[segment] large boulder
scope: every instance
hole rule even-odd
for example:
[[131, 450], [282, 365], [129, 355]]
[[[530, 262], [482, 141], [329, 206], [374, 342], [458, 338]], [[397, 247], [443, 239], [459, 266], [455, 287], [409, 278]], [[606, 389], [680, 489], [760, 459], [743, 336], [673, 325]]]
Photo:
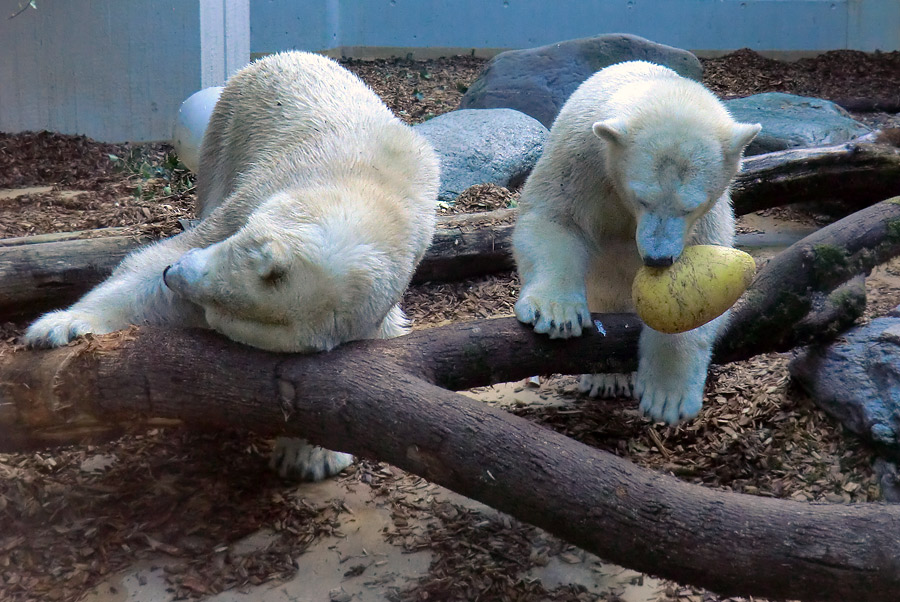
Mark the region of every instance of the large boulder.
[[843, 423], [846, 428], [878, 444], [900, 451], [900, 317], [875, 318], [871, 323], [847, 331], [838, 342], [822, 348], [810, 348], [800, 353], [790, 364], [791, 375], [807, 390], [816, 404]]
[[571, 40], [536, 48], [503, 52], [493, 58], [461, 99], [460, 108], [512, 108], [531, 116], [549, 128], [562, 106], [574, 90], [585, 80], [597, 71], [609, 65], [630, 60], [643, 60], [670, 67], [683, 76], [698, 80], [702, 78], [702, 66], [694, 55], [686, 51], [653, 42], [637, 36], [625, 34], [607, 34], [593, 37]]
[[452, 203], [461, 192], [476, 184], [492, 184], [512, 188], [522, 183], [542, 153], [544, 141], [549, 131], [536, 120], [520, 112], [510, 109], [454, 110], [413, 127], [429, 141], [439, 156], [441, 164], [441, 186], [439, 197], [441, 201]]
[[839, 144], [871, 132], [867, 126], [855, 120], [841, 107], [827, 100], [782, 93], [764, 93], [726, 101], [726, 106], [735, 119], [742, 122], [763, 124], [762, 130], [745, 151], [746, 156], [798, 147], [809, 147]]

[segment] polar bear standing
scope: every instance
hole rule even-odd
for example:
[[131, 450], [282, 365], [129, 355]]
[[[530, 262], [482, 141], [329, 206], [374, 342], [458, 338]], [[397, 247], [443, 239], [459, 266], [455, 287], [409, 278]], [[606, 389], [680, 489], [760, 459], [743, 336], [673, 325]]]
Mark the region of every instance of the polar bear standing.
[[[294, 352], [326, 351], [348, 340], [395, 337], [407, 331], [407, 320], [397, 304], [431, 241], [434, 229], [439, 178], [439, 161], [427, 141], [397, 119], [366, 84], [332, 60], [310, 53], [292, 52], [269, 56], [241, 70], [229, 80], [214, 110], [204, 138], [198, 184], [198, 212], [202, 220], [196, 228], [133, 253], [121, 263], [110, 277], [67, 310], [48, 313], [29, 327], [24, 340], [33, 347], [61, 346], [86, 333], [108, 333], [137, 323], [211, 328], [238, 342], [273, 351]], [[351, 460], [350, 456], [306, 445], [282, 446], [277, 462], [283, 474], [290, 472], [315, 480], [342, 470]]]
[[[670, 69], [640, 60], [609, 66], [585, 81], [566, 102], [552, 127], [544, 152], [524, 187], [512, 243], [523, 287], [515, 307], [517, 319], [554, 338], [578, 337], [590, 323], [590, 312], [632, 312], [631, 283], [640, 265], [667, 266], [676, 261], [687, 244], [733, 245], [734, 219], [727, 187], [739, 168], [743, 150], [760, 130], [760, 125], [736, 123], [713, 95], [699, 83], [681, 77]], [[639, 361], [633, 392], [646, 416], [672, 424], [699, 414], [713, 342], [726, 316], [684, 334], [668, 335], [644, 327], [640, 338]], [[583, 376], [580, 388], [592, 396], [631, 393], [631, 374]]]

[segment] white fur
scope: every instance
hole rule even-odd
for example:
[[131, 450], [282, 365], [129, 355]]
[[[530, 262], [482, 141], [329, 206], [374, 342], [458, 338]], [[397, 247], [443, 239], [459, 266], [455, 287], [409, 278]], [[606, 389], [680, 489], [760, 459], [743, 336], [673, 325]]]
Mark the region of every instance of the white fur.
[[[29, 328], [24, 339], [33, 347], [56, 347], [86, 333], [107, 333], [136, 323], [213, 328], [231, 339], [268, 350], [290, 352], [325, 351], [352, 339], [397, 337], [407, 331], [406, 320], [397, 303], [433, 237], [439, 177], [439, 161], [427, 141], [397, 119], [363, 82], [331, 60], [310, 53], [290, 52], [267, 57], [248, 66], [229, 80], [212, 114], [204, 139], [198, 179], [198, 213], [203, 220], [195, 229], [137, 251], [124, 260], [110, 278], [68, 309], [45, 315]], [[342, 465], [341, 458], [330, 458], [322, 466]], [[319, 456], [294, 452], [294, 457]]]
[[[632, 312], [631, 283], [641, 263], [664, 263], [677, 259], [687, 244], [733, 245], [734, 223], [727, 187], [739, 167], [742, 152], [761, 126], [736, 123], [717, 99], [698, 83], [678, 76], [672, 69], [636, 60], [603, 69], [583, 83], [564, 105], [552, 128], [542, 156], [523, 189], [513, 243], [523, 288], [514, 309], [519, 320], [554, 338], [578, 337], [590, 320], [590, 312]], [[640, 338], [639, 365], [633, 391], [646, 415], [671, 424], [696, 416], [700, 409], [712, 344], [725, 316], [695, 330], [679, 335], [665, 335], [645, 327]], [[578, 388], [592, 395], [630, 393], [631, 385], [623, 375], [585, 375]]]

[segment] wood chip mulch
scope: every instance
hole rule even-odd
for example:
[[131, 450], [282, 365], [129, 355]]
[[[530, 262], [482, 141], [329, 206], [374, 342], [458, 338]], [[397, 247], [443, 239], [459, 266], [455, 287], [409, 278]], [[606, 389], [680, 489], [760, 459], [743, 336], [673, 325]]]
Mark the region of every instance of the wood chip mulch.
[[441, 214], [473, 214], [493, 211], [517, 206], [520, 193], [494, 184], [478, 184], [467, 189], [458, 196], [452, 205], [440, 206]]
[[727, 97], [744, 96], [765, 92], [782, 92], [831, 100], [853, 110], [900, 112], [900, 52], [884, 52], [867, 53], [850, 50], [838, 50], [790, 62], [766, 58], [749, 49], [743, 49], [720, 58], [703, 60], [704, 73], [703, 82], [715, 92]]
[[163, 144], [127, 146], [96, 143], [82, 136], [69, 136], [42, 132], [13, 135], [0, 133], [0, 189], [31, 187], [52, 187], [49, 191], [0, 199], [0, 239], [55, 232], [68, 232], [101, 228], [128, 227], [130, 233], [159, 237], [179, 231], [178, 219], [193, 217], [193, 177], [174, 157], [171, 146]]
[[381, 59], [372, 61], [348, 59], [341, 60], [341, 64], [361, 77], [382, 99], [395, 114], [408, 123], [418, 123], [457, 108], [461, 97], [477, 77], [486, 61], [475, 57], [458, 56], [431, 60]]

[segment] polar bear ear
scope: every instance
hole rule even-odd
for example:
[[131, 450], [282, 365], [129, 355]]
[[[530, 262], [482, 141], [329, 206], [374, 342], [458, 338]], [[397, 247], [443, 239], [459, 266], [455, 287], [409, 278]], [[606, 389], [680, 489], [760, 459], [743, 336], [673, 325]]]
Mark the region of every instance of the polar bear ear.
[[762, 128], [760, 123], [753, 124], [737, 123], [733, 125], [731, 139], [726, 145], [725, 151], [727, 155], [732, 156], [739, 155], [756, 136]]
[[256, 271], [260, 278], [269, 283], [273, 284], [280, 280], [288, 273], [290, 266], [290, 257], [284, 244], [275, 240], [267, 240], [251, 253], [252, 260]]
[[599, 121], [593, 124], [592, 129], [594, 134], [599, 138], [606, 141], [611, 144], [623, 146], [627, 132], [627, 128], [625, 122], [621, 119], [614, 118], [603, 121]]

